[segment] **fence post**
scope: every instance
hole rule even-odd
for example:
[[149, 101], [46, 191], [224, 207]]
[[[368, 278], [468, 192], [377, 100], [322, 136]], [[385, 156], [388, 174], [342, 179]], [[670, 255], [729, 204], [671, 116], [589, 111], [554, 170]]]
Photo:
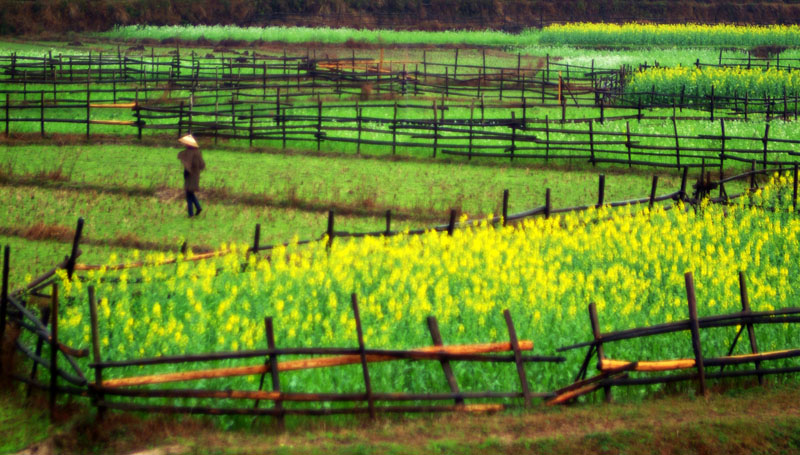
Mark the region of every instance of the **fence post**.
[[589, 137], [590, 155], [590, 159], [593, 167], [597, 166], [596, 165], [594, 149], [593, 132], [593, 120], [589, 119], [588, 125], [589, 129]]
[[433, 100], [432, 105], [434, 125], [433, 158], [436, 158], [438, 145], [438, 122], [437, 109], [436, 100]]
[[473, 142], [474, 115], [474, 101], [470, 107], [469, 133], [468, 144], [468, 160], [471, 160], [472, 156]]
[[356, 109], [357, 131], [357, 154], [360, 154], [361, 141], [362, 127], [362, 122], [361, 117], [362, 111], [360, 107], [358, 102], [356, 102]]
[[6, 323], [8, 300], [8, 286], [9, 276], [10, 254], [10, 246], [5, 244], [3, 251], [2, 287], [0, 290], [0, 375], [5, 374], [4, 369], [3, 360], [5, 356], [2, 349], [2, 342], [4, 339], [4, 335]]
[[6, 93], [5, 106], [5, 134], [6, 138], [10, 138], [10, 97], [9, 93]]
[[448, 74], [449, 68], [445, 66], [445, 74], [444, 78], [445, 88], [444, 96], [449, 98], [449, 78]]
[[525, 407], [530, 407], [531, 403], [531, 395], [525, 372], [516, 332], [510, 313], [508, 309], [504, 309], [503, 313], [509, 334], [509, 338], [512, 350], [513, 349], [516, 366], [522, 389]]
[[[272, 387], [272, 391], [280, 393], [280, 385], [277, 354], [273, 353], [269, 353], [269, 359]], [[276, 348], [274, 337], [273, 322], [272, 316], [265, 318], [265, 329], [268, 349], [275, 350]], [[284, 420], [282, 400], [276, 399], [274, 402], [273, 408], [280, 413], [275, 417], [277, 418], [279, 427], [284, 428]], [[258, 407], [258, 400], [254, 406]]]
[[793, 212], [797, 212], [797, 206], [798, 184], [798, 164], [795, 163], [793, 167], [793, 191], [792, 200]]
[[371, 419], [375, 419], [376, 415], [372, 393], [371, 383], [369, 374], [368, 365], [365, 352], [365, 344], [363, 338], [362, 324], [361, 322], [356, 293], [351, 293], [351, 301], [356, 325], [356, 329], [359, 347], [359, 353], [360, 355], [368, 405], [369, 414]]
[[[282, 140], [282, 149], [286, 149], [286, 143], [287, 139], [286, 134], [286, 107], [284, 107], [282, 112], [278, 113], [280, 120]], [[288, 93], [288, 88], [287, 91]], [[360, 143], [359, 146], [360, 148]]]
[[257, 223], [255, 227], [253, 246], [251, 251], [255, 253], [258, 252], [260, 246], [260, 242], [261, 224]]
[[[252, 148], [253, 144], [253, 133], [254, 111], [254, 107], [251, 103], [250, 107], [249, 126], [248, 134], [249, 132], [249, 147]], [[318, 149], [319, 151], [319, 147], [318, 145]]]
[[680, 160], [680, 145], [679, 140], [676, 120], [674, 116], [673, 116], [672, 120], [674, 133], [676, 152], [676, 165], [679, 169], [681, 165]]
[[762, 140], [763, 144], [763, 168], [766, 169], [767, 167], [767, 161], [768, 147], [769, 135], [770, 123], [766, 123], [764, 136]]
[[502, 219], [503, 217], [502, 223], [504, 227], [507, 225], [508, 209], [509, 195], [509, 191], [508, 189], [504, 189], [503, 193], [502, 208]]
[[396, 136], [397, 124], [397, 119], [398, 109], [397, 102], [395, 101], [393, 110], [392, 131], [392, 155], [396, 155], [396, 144], [397, 140]]
[[549, 115], [545, 115], [545, 161], [548, 162], [549, 160], [549, 156], [550, 146], [549, 141], [550, 137], [549, 124]]
[[604, 202], [605, 184], [605, 177], [604, 173], [599, 175], [598, 188], [598, 201], [596, 207], [597, 209], [601, 208]]
[[713, 122], [714, 120], [715, 100], [714, 85], [711, 86], [710, 108], [710, 121]]
[[699, 327], [696, 304], [695, 290], [692, 272], [687, 272], [685, 275], [685, 284], [689, 309], [690, 327], [692, 339], [692, 343], [696, 364], [699, 386], [699, 391], [703, 396], [707, 396], [702, 350], [699, 332]]
[[135, 93], [135, 112], [137, 128], [137, 137], [141, 142], [142, 136], [142, 130], [143, 126], [141, 118], [141, 109], [138, 102], [138, 87]]
[[[88, 291], [90, 310], [91, 329], [93, 360], [94, 364], [100, 364], [102, 360], [100, 353], [98, 323], [96, 302], [94, 286], [89, 286]], [[92, 398], [93, 403], [97, 408], [97, 420], [102, 420], [106, 410], [105, 406], [100, 405], [99, 402], [103, 401], [104, 397], [102, 392], [95, 391]], [[95, 389], [102, 389], [102, 367], [98, 365], [95, 368]]]
[[681, 184], [679, 192], [679, 200], [683, 201], [684, 200], [686, 196], [686, 192], [688, 173], [688, 167], [683, 167], [683, 171], [681, 179]]
[[629, 168], [633, 167], [632, 166], [631, 140], [630, 131], [629, 121], [626, 121], [626, 143], [625, 143], [627, 151]]
[[551, 204], [551, 190], [550, 188], [546, 188], [545, 197], [545, 217], [546, 219], [550, 218], [551, 213], [552, 209]]
[[77, 223], [76, 230], [73, 240], [70, 256], [69, 256], [66, 267], [68, 278], [70, 281], [74, 270], [77, 258], [79, 254], [78, 246], [81, 239], [84, 222], [83, 217], [79, 218]]
[[[40, 319], [44, 327], [48, 326], [50, 322], [51, 306], [47, 306], [42, 308], [41, 309], [41, 314]], [[44, 343], [44, 338], [40, 337], [37, 337], [35, 352], [37, 357], [41, 357]], [[36, 374], [38, 369], [39, 364], [37, 362], [33, 362], [30, 375], [29, 376], [31, 380], [35, 380], [37, 376]], [[27, 384], [26, 398], [30, 398], [33, 388], [31, 384]]]
[[90, 93], [88, 82], [87, 83], [87, 89], [86, 94], [87, 98], [86, 105], [86, 138], [87, 142], [89, 141], [90, 137], [90, 101], [91, 91]]
[[512, 110], [510, 111], [511, 117], [510, 126], [512, 130], [511, 139], [511, 145], [509, 149], [510, 151], [510, 161], [513, 161], [516, 147], [516, 134], [517, 124], [514, 111]]
[[[745, 276], [743, 271], [739, 271], [739, 276], [740, 298], [743, 313], [750, 314], [751, 310], [749, 304], [749, 300], [747, 292]], [[753, 322], [746, 323], [748, 333], [748, 337], [750, 342], [751, 351], [754, 355], [758, 353], [758, 349]], [[756, 370], [759, 371], [758, 377], [759, 383], [762, 387], [764, 384], [764, 378], [763, 374], [760, 374], [760, 361], [756, 361], [755, 364]]]
[[178, 134], [178, 138], [182, 137], [182, 127], [184, 112], [184, 101], [181, 101], [179, 107], [179, 114], [177, 126]]
[[327, 234], [328, 239], [327, 240], [327, 248], [330, 249], [333, 243], [334, 237], [335, 236], [334, 229], [334, 210], [330, 209], [328, 213]]
[[[593, 337], [596, 344], [596, 349], [598, 360], [598, 368], [602, 370], [602, 361], [605, 359], [604, 352], [602, 345], [602, 335], [600, 329], [597, 311], [595, 302], [591, 302], [588, 307], [591, 327], [593, 333]], [[611, 385], [606, 384], [604, 386], [605, 402], [611, 402], [612, 400]]]
[[604, 97], [600, 97], [599, 103], [600, 111], [600, 115], [599, 122], [600, 124], [604, 124]]
[[45, 106], [44, 95], [44, 91], [40, 91], [40, 133], [41, 137], [45, 137], [45, 119], [44, 114]]
[[720, 118], [721, 136], [721, 140], [720, 163], [720, 168], [719, 177], [722, 181], [724, 174], [725, 149], [726, 140], [725, 133], [725, 125], [724, 118]]
[[[448, 359], [444, 358], [439, 360], [450, 389], [453, 394], [459, 394], [460, 392], [457, 381], [453, 373], [452, 368]], [[433, 316], [428, 316], [427, 323], [432, 338], [433, 346], [442, 346], [443, 343], [436, 318]], [[458, 405], [463, 405], [464, 401], [463, 397], [457, 396], [454, 401]]]
[[455, 228], [456, 214], [456, 210], [452, 209], [451, 208], [449, 215], [449, 219], [448, 226], [447, 230], [448, 236], [452, 236]]
[[319, 151], [321, 147], [322, 133], [321, 129], [322, 125], [322, 103], [320, 98], [318, 95], [318, 112], [316, 130], [317, 128], [317, 151]]
[[749, 98], [749, 94], [746, 90], [745, 92], [744, 109], [744, 117], [745, 121], [748, 121], [748, 114]]
[[654, 175], [652, 179], [650, 197], [649, 204], [649, 208], [653, 209], [652, 208], [654, 204], [656, 195], [658, 180], [658, 176]]
[[386, 211], [385, 215], [386, 227], [385, 234], [386, 236], [391, 235], [391, 224], [392, 216], [391, 209], [390, 209]]
[[50, 376], [49, 399], [49, 404], [50, 418], [51, 422], [55, 420], [55, 411], [58, 373], [57, 362], [57, 356], [59, 351], [58, 346], [58, 284], [53, 282], [51, 294], [51, 320], [50, 361]]

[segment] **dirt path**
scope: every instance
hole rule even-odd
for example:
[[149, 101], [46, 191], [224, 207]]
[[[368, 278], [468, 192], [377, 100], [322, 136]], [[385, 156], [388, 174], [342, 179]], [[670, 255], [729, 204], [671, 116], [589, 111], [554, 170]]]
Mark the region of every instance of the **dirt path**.
[[223, 431], [213, 426], [216, 421], [191, 418], [173, 419], [158, 416], [145, 418], [113, 413], [101, 426], [86, 417], [78, 424], [39, 445], [53, 453], [82, 453], [99, 450], [104, 453], [190, 454], [240, 454], [251, 453], [324, 454], [507, 453], [665, 453], [800, 453], [800, 392], [795, 381], [782, 386], [731, 390], [702, 398], [688, 397], [686, 393], [635, 403], [608, 404], [594, 403], [552, 408], [538, 406], [529, 411], [509, 411], [493, 415], [387, 416], [373, 422], [359, 419], [344, 421], [314, 419], [288, 422], [289, 429], [280, 433], [268, 419], [254, 421], [253, 427], [245, 430]]

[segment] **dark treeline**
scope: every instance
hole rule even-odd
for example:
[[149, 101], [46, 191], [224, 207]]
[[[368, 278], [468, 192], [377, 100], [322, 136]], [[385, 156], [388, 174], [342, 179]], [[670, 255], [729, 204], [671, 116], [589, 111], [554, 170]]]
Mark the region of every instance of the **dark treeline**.
[[139, 24], [162, 25], [199, 24], [342, 26], [364, 28], [408, 28], [433, 30], [459, 28], [490, 28], [514, 31], [560, 21], [632, 21], [682, 22], [797, 23], [800, 19], [800, 3], [795, 0], [773, 1], [768, 0], [700, 1], [636, 0], [0, 0], [0, 34], [53, 33], [106, 30], [116, 24]]

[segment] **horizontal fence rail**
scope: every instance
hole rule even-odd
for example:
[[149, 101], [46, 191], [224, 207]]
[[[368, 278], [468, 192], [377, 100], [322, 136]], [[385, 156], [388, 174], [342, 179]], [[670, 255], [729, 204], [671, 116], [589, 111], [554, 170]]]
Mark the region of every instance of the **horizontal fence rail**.
[[[606, 333], [600, 332], [596, 305], [592, 303], [588, 306], [590, 323], [593, 333], [592, 341], [559, 348], [560, 352], [583, 347], [589, 347], [574, 384], [556, 391], [556, 397], [550, 400], [547, 404], [561, 404], [603, 387], [607, 400], [611, 399], [611, 386], [658, 384], [690, 380], [697, 380], [698, 392], [703, 395], [707, 395], [706, 378], [757, 376], [762, 386], [766, 375], [795, 373], [800, 372], [800, 366], [773, 368], [762, 368], [762, 362], [800, 357], [800, 348], [791, 348], [775, 351], [759, 352], [754, 327], [761, 324], [800, 324], [800, 308], [788, 308], [772, 311], [753, 312], [750, 308], [744, 272], [740, 272], [739, 277], [741, 312], [703, 317], [697, 317], [697, 300], [692, 272], [686, 272], [685, 277], [689, 319], [670, 323]], [[638, 339], [670, 333], [690, 331], [694, 358], [659, 360], [645, 360], [631, 361], [607, 358], [607, 346], [613, 342]], [[737, 332], [725, 356], [705, 357], [699, 330], [719, 327], [738, 327]], [[676, 374], [653, 377], [629, 378], [629, 372], [665, 372], [694, 369], [692, 374]], [[751, 354], [732, 355], [745, 329], [749, 340]], [[598, 375], [587, 379], [588, 365], [593, 357], [597, 358]], [[742, 370], [724, 371], [725, 366], [754, 364], [754, 368]], [[706, 367], [720, 367], [716, 372], [707, 372]]]

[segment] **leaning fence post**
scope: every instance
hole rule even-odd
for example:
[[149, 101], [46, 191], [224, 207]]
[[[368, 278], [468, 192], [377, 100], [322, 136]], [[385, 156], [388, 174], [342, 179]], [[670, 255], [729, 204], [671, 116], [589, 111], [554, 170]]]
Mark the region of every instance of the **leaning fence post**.
[[6, 245], [3, 250], [2, 288], [0, 291], [0, 375], [4, 374], [4, 368], [3, 361], [4, 357], [2, 350], [6, 322], [8, 301], [8, 285], [9, 273], [10, 251], [9, 245]]
[[[443, 358], [439, 361], [449, 385], [449, 387], [452, 393], [457, 395], [460, 393], [457, 381], [453, 373], [452, 368], [448, 359]], [[431, 334], [432, 340], [434, 346], [442, 346], [443, 343], [436, 318], [433, 316], [428, 316], [427, 321], [428, 327]], [[458, 395], [455, 399], [455, 403], [458, 405], [464, 405], [464, 398]]]
[[[602, 343], [602, 335], [600, 329], [596, 306], [595, 302], [591, 302], [588, 308], [589, 312], [591, 326], [595, 343], [596, 350], [598, 358], [598, 369], [602, 371], [602, 363], [605, 358]], [[604, 387], [605, 401], [608, 402], [612, 401], [611, 385], [607, 384]]]
[[[739, 271], [739, 276], [740, 298], [743, 313], [750, 314], [751, 310], [749, 304], [749, 300], [747, 292], [746, 283], [744, 272]], [[758, 353], [758, 348], [753, 323], [749, 321], [746, 325], [748, 333], [748, 337], [750, 342], [751, 351], [754, 355]], [[755, 366], [758, 373], [759, 371], [758, 377], [759, 383], [762, 387], [764, 384], [764, 376], [760, 372], [760, 361], [756, 361]]]
[[683, 201], [684, 200], [686, 196], [686, 192], [688, 173], [688, 167], [684, 166], [681, 180], [681, 184], [679, 193], [678, 198], [679, 196], [679, 200]]
[[655, 201], [657, 188], [658, 180], [658, 176], [654, 175], [652, 179], [651, 189], [649, 203], [649, 207], [651, 210], [653, 206]]
[[77, 258], [79, 254], [78, 246], [81, 239], [84, 224], [84, 220], [81, 216], [78, 220], [76, 229], [73, 241], [71, 252], [66, 265], [68, 279], [71, 279], [73, 274]]
[[525, 372], [516, 332], [510, 313], [508, 309], [504, 309], [503, 313], [509, 334], [510, 345], [513, 351], [518, 374], [521, 384], [524, 400], [525, 407], [530, 407], [531, 403], [531, 395]]
[[692, 345], [694, 353], [697, 371], [699, 386], [699, 391], [702, 395], [707, 396], [702, 350], [699, 332], [699, 326], [696, 303], [696, 298], [692, 272], [687, 272], [685, 275], [685, 284], [689, 309], [690, 327], [692, 339]]
[[[44, 327], [47, 327], [50, 322], [51, 307], [43, 307], [41, 310], [41, 314], [40, 319]], [[43, 337], [39, 336], [36, 343], [35, 353], [37, 357], [41, 357], [45, 339]], [[36, 380], [39, 363], [33, 362], [30, 375], [29, 376], [32, 381]], [[33, 388], [32, 383], [27, 384], [26, 398], [30, 398]]]
[[50, 375], [49, 402], [50, 420], [53, 421], [55, 417], [55, 411], [58, 373], [57, 363], [58, 345], [58, 288], [57, 283], [53, 283], [51, 294], [51, 319], [50, 352], [51, 356], [50, 361]]
[[365, 344], [363, 338], [362, 324], [361, 322], [356, 293], [351, 293], [351, 302], [355, 320], [359, 349], [366, 392], [366, 396], [370, 418], [374, 419], [376, 415], [372, 393], [371, 383], [369, 373], [365, 350]]
[[[102, 360], [100, 353], [99, 338], [98, 323], [96, 302], [94, 286], [89, 286], [88, 291], [90, 310], [90, 314], [92, 345], [93, 358], [95, 373], [95, 389], [102, 389], [102, 368], [101, 364]], [[95, 391], [93, 398], [93, 403], [97, 408], [97, 419], [101, 421], [107, 409], [99, 403], [103, 401], [104, 397], [102, 392]]]

